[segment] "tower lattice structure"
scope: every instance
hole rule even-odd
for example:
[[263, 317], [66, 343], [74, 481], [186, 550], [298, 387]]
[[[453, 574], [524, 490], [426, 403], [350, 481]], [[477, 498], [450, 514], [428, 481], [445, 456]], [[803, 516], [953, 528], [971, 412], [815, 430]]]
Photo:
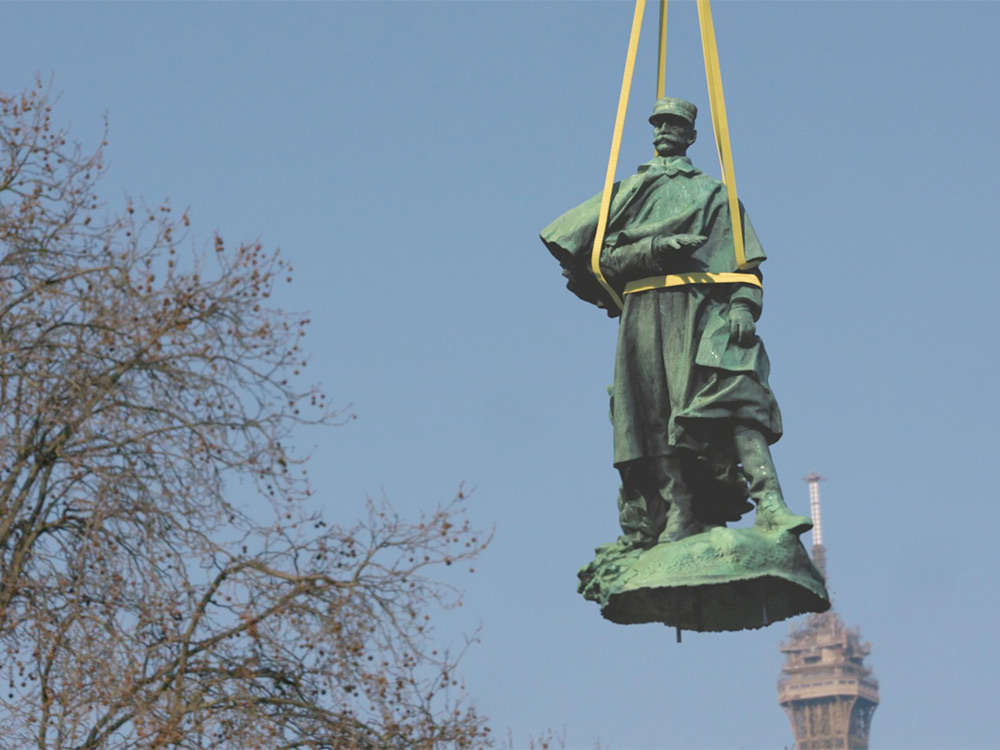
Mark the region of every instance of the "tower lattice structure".
[[[832, 608], [824, 613], [810, 615], [798, 625], [793, 625], [789, 637], [780, 645], [786, 659], [778, 683], [778, 699], [791, 721], [797, 750], [815, 750], [831, 748], [867, 749], [872, 716], [879, 702], [878, 681], [863, 661], [870, 652], [870, 645], [862, 641], [858, 627], [850, 630]], [[809, 485], [813, 532], [812, 556], [817, 568], [826, 577], [826, 553], [823, 545], [818, 483], [823, 478], [814, 473], [805, 478]]]

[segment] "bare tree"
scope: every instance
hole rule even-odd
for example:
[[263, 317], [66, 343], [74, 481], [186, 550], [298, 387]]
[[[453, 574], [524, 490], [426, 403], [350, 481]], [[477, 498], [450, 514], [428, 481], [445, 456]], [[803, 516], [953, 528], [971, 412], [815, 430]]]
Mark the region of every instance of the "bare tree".
[[422, 518], [405, 522], [384, 502], [369, 502], [367, 518], [353, 529], [327, 525], [312, 508], [302, 462], [289, 447], [296, 425], [338, 421], [318, 390], [296, 386], [305, 360], [299, 345], [307, 320], [268, 304], [275, 284], [290, 278], [291, 267], [256, 243], [228, 247], [218, 235], [204, 252], [191, 250], [186, 213], [178, 217], [169, 205], [128, 204], [119, 215], [109, 213], [97, 195], [105, 144], [87, 153], [54, 124], [47, 87], [40, 84], [18, 95], [0, 95], [0, 702], [0, 748], [190, 748], [465, 747], [488, 744], [489, 730], [465, 698], [453, 670], [459, 654], [437, 652], [429, 635], [430, 613], [456, 603], [457, 592], [437, 581], [433, 568], [471, 560], [485, 546], [462, 515], [460, 496]]

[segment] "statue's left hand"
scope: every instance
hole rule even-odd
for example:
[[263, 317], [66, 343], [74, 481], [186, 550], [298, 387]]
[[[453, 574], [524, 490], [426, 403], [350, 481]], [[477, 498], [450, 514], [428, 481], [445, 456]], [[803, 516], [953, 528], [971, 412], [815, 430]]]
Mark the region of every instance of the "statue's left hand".
[[731, 340], [739, 346], [745, 347], [750, 346], [754, 339], [755, 333], [755, 324], [753, 316], [749, 309], [742, 305], [736, 304], [731, 307], [729, 315]]

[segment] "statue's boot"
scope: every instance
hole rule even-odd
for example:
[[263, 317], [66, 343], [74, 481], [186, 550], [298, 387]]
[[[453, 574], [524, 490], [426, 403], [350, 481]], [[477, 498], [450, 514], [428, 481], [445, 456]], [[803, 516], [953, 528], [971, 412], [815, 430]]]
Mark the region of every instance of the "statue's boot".
[[623, 534], [618, 541], [619, 545], [625, 548], [648, 548], [655, 545], [665, 523], [667, 508], [660, 495], [644, 475], [643, 467], [633, 466], [622, 469], [623, 484], [619, 491], [618, 499], [619, 519]]
[[660, 493], [668, 507], [665, 527], [659, 537], [659, 543], [671, 543], [704, 532], [709, 528], [697, 520], [694, 513], [694, 498], [683, 479], [681, 468], [681, 459], [677, 456], [664, 456], [656, 460], [657, 474], [656, 478]]
[[749, 485], [749, 495], [757, 504], [754, 527], [766, 531], [776, 531], [783, 530], [795, 534], [800, 534], [812, 528], [812, 523], [808, 518], [793, 513], [787, 506], [784, 500], [768, 445], [763, 435], [759, 431], [743, 427], [737, 427], [734, 436], [735, 447]]

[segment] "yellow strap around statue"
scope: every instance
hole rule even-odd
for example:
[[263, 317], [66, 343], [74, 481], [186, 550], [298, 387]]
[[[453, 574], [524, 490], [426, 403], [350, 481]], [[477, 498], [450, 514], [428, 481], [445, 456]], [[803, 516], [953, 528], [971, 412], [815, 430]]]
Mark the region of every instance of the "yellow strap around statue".
[[625, 287], [624, 294], [630, 294], [638, 292], [684, 285], [726, 283], [743, 283], [762, 287], [761, 280], [753, 273], [733, 273], [729, 272], [717, 273], [691, 272], [693, 273], [675, 274], [643, 278], [629, 282]]
[[729, 131], [724, 99], [714, 28], [709, 0], [696, 0], [699, 18], [713, 126], [722, 174], [722, 180], [726, 185], [732, 223], [732, 232], [738, 269], [747, 270], [755, 265], [746, 263], [743, 229], [736, 188]]
[[644, 8], [646, 0], [636, 0], [634, 15], [614, 129], [611, 149], [591, 257], [591, 269], [598, 281], [620, 310], [624, 307], [622, 299], [606, 280], [600, 267], [600, 257], [604, 242], [610, 206], [612, 190], [631, 85]]

